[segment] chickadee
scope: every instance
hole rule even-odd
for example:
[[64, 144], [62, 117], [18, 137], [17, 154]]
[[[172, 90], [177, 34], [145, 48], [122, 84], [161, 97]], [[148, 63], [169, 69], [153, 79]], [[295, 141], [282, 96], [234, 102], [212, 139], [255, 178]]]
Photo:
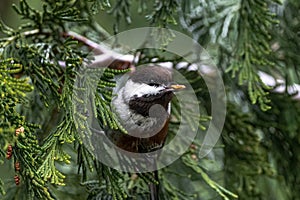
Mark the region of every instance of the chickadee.
[[146, 153], [154, 151], [163, 147], [167, 135], [170, 112], [170, 103], [175, 91], [186, 87], [183, 85], [177, 85], [172, 82], [172, 74], [169, 69], [157, 66], [149, 66], [138, 69], [130, 75], [124, 86], [119, 90], [117, 95], [112, 102], [114, 108], [128, 134], [109, 134], [108, 136], [116, 146], [126, 151], [137, 153]]
[[[110, 140], [118, 147], [126, 151], [134, 153], [147, 153], [155, 151], [163, 147], [167, 136], [170, 113], [170, 103], [175, 91], [185, 88], [185, 85], [177, 85], [172, 82], [172, 75], [171, 71], [165, 68], [157, 66], [150, 66], [139, 68], [129, 76], [123, 87], [120, 87], [117, 96], [113, 99], [112, 104], [115, 109], [116, 114], [118, 115], [123, 126], [127, 130], [128, 134], [114, 132], [108, 132], [107, 135]], [[158, 200], [158, 186], [150, 183], [150, 200]], [[158, 180], [157, 171], [155, 171], [155, 179]], [[152, 163], [156, 163], [154, 159]]]

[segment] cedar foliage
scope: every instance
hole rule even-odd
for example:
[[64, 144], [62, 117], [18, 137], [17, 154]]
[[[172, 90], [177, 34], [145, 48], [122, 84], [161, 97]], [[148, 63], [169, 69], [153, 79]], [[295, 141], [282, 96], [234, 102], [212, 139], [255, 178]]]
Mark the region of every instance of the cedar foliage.
[[[129, 70], [108, 68], [99, 72], [82, 64], [90, 51], [83, 43], [67, 35], [67, 31], [74, 31], [94, 41], [103, 41], [111, 35], [104, 28], [105, 20], [97, 19], [99, 14], [108, 13], [111, 33], [121, 32], [128, 25], [133, 26], [137, 21], [133, 16], [136, 11], [144, 19], [145, 25], [176, 29], [191, 36], [208, 50], [222, 73], [227, 94], [227, 114], [221, 140], [208, 157], [197, 159], [198, 152], [201, 146], [201, 140], [196, 139], [189, 150], [171, 165], [159, 171], [160, 193], [161, 199], [257, 199], [300, 199], [300, 155], [300, 117], [299, 99], [292, 98], [297, 94], [289, 89], [299, 83], [300, 18], [298, 12], [300, 8], [300, 2], [296, 0], [285, 0], [281, 2], [274, 0], [261, 1], [257, 0], [187, 0], [183, 1], [171, 0], [154, 1], [130, 0], [72, 0], [43, 0], [40, 7], [36, 6], [29, 0], [18, 0], [16, 4], [11, 5], [22, 21], [17, 29], [1, 20], [0, 27], [0, 154], [0, 162], [10, 169], [9, 177], [2, 177], [5, 171], [1, 170], [0, 183], [1, 199], [146, 199], [148, 195], [147, 183], [155, 182], [151, 173], [131, 174], [120, 172], [99, 162], [82, 143], [82, 131], [88, 131], [86, 97], [92, 95], [91, 88], [98, 90], [92, 105], [102, 126], [125, 131], [111, 111], [109, 105], [115, 83], [114, 77]], [[179, 71], [185, 76], [193, 87], [199, 100], [202, 114], [200, 119], [189, 118], [200, 121], [199, 134], [203, 133], [210, 119], [210, 100], [208, 91], [202, 78], [198, 74], [183, 69]], [[184, 58], [168, 58], [160, 51], [143, 50], [139, 64], [146, 63], [155, 58], [157, 62], [170, 61], [175, 65]], [[285, 90], [280, 93], [276, 92], [259, 77], [261, 71], [285, 82]], [[170, 126], [170, 135], [174, 134], [178, 125], [176, 119], [180, 118], [180, 109], [175, 99], [172, 112], [174, 120]], [[161, 34], [159, 40], [166, 47], [173, 37], [171, 30]], [[89, 81], [84, 81], [86, 73], [92, 76]], [[81, 84], [75, 84], [75, 77], [79, 78]], [[91, 75], [101, 73], [101, 78]], [[72, 107], [75, 100], [79, 106]], [[96, 88], [90, 86], [96, 82]]]

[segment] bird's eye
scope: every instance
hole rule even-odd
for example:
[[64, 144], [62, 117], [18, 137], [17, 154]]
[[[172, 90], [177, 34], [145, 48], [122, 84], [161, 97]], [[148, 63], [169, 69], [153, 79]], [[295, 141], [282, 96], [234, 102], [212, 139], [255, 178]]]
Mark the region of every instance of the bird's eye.
[[161, 85], [157, 83], [148, 83], [149, 86], [158, 87]]

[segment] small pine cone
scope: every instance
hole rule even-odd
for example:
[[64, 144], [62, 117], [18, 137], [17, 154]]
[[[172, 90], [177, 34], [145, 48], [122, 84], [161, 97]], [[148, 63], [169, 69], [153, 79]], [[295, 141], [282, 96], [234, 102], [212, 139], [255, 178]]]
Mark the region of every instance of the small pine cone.
[[14, 178], [15, 184], [18, 185], [20, 184], [20, 177], [17, 175], [15, 175]]
[[22, 125], [21, 127], [16, 129], [15, 134], [17, 137], [20, 133], [24, 133], [24, 128]]
[[11, 159], [12, 155], [12, 150], [13, 152], [12, 145], [10, 145], [7, 147], [6, 158], [7, 159]]
[[20, 171], [20, 164], [21, 163], [17, 162], [15, 164], [15, 169], [16, 171]]

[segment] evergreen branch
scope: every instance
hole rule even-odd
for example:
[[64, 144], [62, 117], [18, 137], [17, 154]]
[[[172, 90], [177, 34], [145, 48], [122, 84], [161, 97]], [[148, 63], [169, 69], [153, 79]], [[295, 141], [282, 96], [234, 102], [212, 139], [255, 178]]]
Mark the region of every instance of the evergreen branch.
[[[168, 180], [166, 175], [161, 179], [161, 183], [159, 184], [163, 185], [163, 189], [162, 187], [164, 199], [172, 199], [176, 200], [185, 199], [194, 199], [196, 198], [196, 194], [191, 194], [191, 192], [189, 193], [183, 191], [176, 187], [175, 184]], [[175, 172], [175, 174], [176, 174], [178, 175], [179, 174]], [[174, 172], [170, 172], [173, 174], [174, 174]]]
[[146, 16], [147, 20], [149, 20], [150, 24], [158, 27], [158, 29], [154, 29], [151, 33], [151, 37], [157, 41], [157, 44], [161, 44], [161, 49], [163, 49], [172, 41], [175, 36], [175, 35], [172, 30], [168, 29], [164, 29], [166, 28], [170, 25], [175, 25], [177, 24], [176, 20], [174, 16], [178, 8], [178, 4], [177, 0], [156, 0], [154, 4], [154, 11], [150, 14]]
[[[3, 195], [3, 197], [6, 193], [4, 188], [4, 184], [1, 178], [0, 179], [0, 195]], [[5, 161], [1, 159], [5, 157], [5, 153], [2, 149], [1, 147], [0, 152], [0, 164], [1, 166], [4, 162]]]
[[30, 81], [26, 78], [22, 79], [18, 79], [18, 73], [22, 70], [23, 66], [10, 58], [6, 59], [0, 61], [0, 94], [1, 98], [0, 103], [0, 110], [1, 118], [0, 124], [1, 148], [7, 147], [8, 144], [12, 144], [15, 140], [15, 138], [13, 138], [13, 134], [16, 128], [24, 123], [24, 117], [19, 114], [16, 110], [17, 103], [25, 103], [25, 97], [27, 93], [33, 90], [33, 86], [27, 82]]
[[27, 37], [39, 34], [40, 32], [40, 30], [39, 29], [36, 29], [32, 30], [26, 31], [10, 37], [5, 38], [1, 38], [0, 43], [0, 48], [4, 48], [5, 47], [14, 41], [22, 37]]
[[[10, 36], [14, 34], [14, 29], [10, 28], [9, 26], [5, 25], [5, 24], [0, 18], [0, 31], [5, 35]], [[0, 40], [1, 42], [1, 38]]]
[[128, 25], [129, 24], [131, 23], [131, 14], [130, 12], [131, 0], [117, 0], [115, 3], [115, 4], [111, 10], [108, 13], [113, 15], [116, 20], [116, 22], [114, 25], [114, 32], [115, 34], [119, 32], [119, 25], [122, 18], [123, 17]]
[[141, 0], [139, 0], [138, 10], [138, 14], [139, 12], [140, 14], [144, 12], [146, 9], [147, 11], [147, 5], [145, 1]]
[[[93, 67], [98, 67], [100, 66], [105, 67], [110, 65], [111, 64], [116, 65], [114, 66], [119, 67], [121, 65], [121, 68], [125, 69], [132, 63], [133, 59], [133, 55], [123, 55], [118, 53], [114, 51], [109, 50], [105, 47], [98, 44], [90, 40], [85, 37], [78, 34], [74, 32], [70, 31], [70, 32], [63, 33], [61, 34], [65, 37], [71, 37], [71, 38], [84, 43], [85, 45], [89, 47], [97, 54], [101, 54], [103, 55], [95, 56], [95, 60], [88, 66]], [[5, 41], [4, 43], [0, 43], [1, 47], [5, 47], [16, 40], [22, 37], [27, 37], [40, 34], [46, 34], [48, 33], [43, 33], [41, 32], [37, 29], [34, 30], [26, 31], [17, 35], [6, 38], [1, 39], [1, 41]], [[62, 61], [57, 61], [59, 62], [61, 66], [65, 66], [65, 63]], [[133, 68], [133, 65], [129, 66]]]
[[104, 10], [106, 8], [110, 8], [111, 6], [111, 4], [109, 0], [88, 0], [92, 2], [90, 8], [91, 9], [93, 14], [97, 14], [100, 10]]
[[[59, 161], [69, 163], [70, 156], [63, 151], [62, 146], [65, 142], [69, 143], [73, 143], [75, 140], [80, 143], [85, 142], [89, 149], [95, 149], [91, 140], [93, 134], [90, 130], [90, 122], [87, 113], [89, 104], [94, 103], [94, 107], [98, 105], [98, 112], [103, 112], [107, 115], [97, 115], [97, 113], [91, 113], [96, 115], [93, 117], [98, 117], [101, 123], [101, 126], [108, 126], [113, 129], [125, 130], [116, 121], [116, 116], [112, 115], [109, 106], [112, 93], [107, 93], [106, 96], [100, 96], [106, 93], [102, 92], [116, 85], [113, 81], [114, 75], [127, 72], [129, 70], [99, 69], [91, 69], [85, 65], [81, 66], [78, 62], [82, 62], [76, 58], [66, 60], [66, 65], [64, 81], [64, 87], [62, 91], [62, 104], [66, 114], [54, 133], [51, 133], [42, 147], [44, 152], [43, 156], [44, 160], [43, 164], [39, 168], [38, 172], [45, 181], [50, 180], [51, 184], [63, 185], [65, 176], [55, 168], [55, 161]], [[91, 166], [87, 156], [91, 154], [80, 154], [79, 166], [83, 168], [86, 175], [86, 166], [92, 170]], [[100, 76], [100, 93], [93, 95], [97, 90], [98, 84], [94, 84], [98, 82]], [[108, 181], [115, 184], [116, 179], [113, 179]], [[117, 193], [115, 194], [118, 196], [121, 194]], [[89, 97], [92, 97], [90, 101]]]
[[197, 173], [201, 175], [205, 182], [213, 189], [225, 200], [230, 200], [228, 196], [232, 197], [233, 198], [237, 198], [239, 197], [235, 194], [227, 190], [209, 178], [209, 176], [204, 172], [195, 159], [192, 159], [188, 156], [186, 155], [182, 157], [182, 161], [188, 166], [192, 169]]
[[[293, 99], [285, 94], [274, 94], [270, 95], [272, 100], [272, 110], [265, 112], [255, 112], [256, 116], [261, 119], [257, 124], [261, 129], [265, 135], [269, 139], [262, 144], [271, 143], [273, 144], [267, 146], [268, 157], [264, 159], [269, 161], [270, 156], [269, 152], [274, 152], [270, 155], [272, 155], [276, 164], [270, 163], [276, 172], [273, 172], [273, 174], [269, 173], [269, 170], [262, 171], [265, 172], [272, 177], [272, 175], [279, 179], [279, 181], [284, 183], [283, 187], [285, 191], [292, 191], [287, 193], [286, 198], [297, 199], [300, 194], [299, 185], [300, 181], [299, 172], [295, 169], [300, 167], [300, 159], [298, 155], [300, 145], [300, 137], [299, 133], [300, 125], [300, 119], [298, 118], [300, 111], [300, 106], [299, 102]], [[268, 127], [274, 127], [274, 129], [270, 131]]]
[[5, 195], [6, 193], [3, 186], [4, 186], [4, 184], [2, 180], [1, 179], [0, 177], [0, 193], [1, 195]]
[[[223, 136], [225, 147], [225, 153], [229, 153], [232, 156], [226, 158], [226, 162], [229, 167], [225, 167], [225, 176], [227, 180], [227, 186], [239, 195], [240, 198], [247, 199], [257, 197], [262, 198], [262, 194], [258, 185], [254, 184], [264, 176], [273, 177], [277, 174], [276, 173], [272, 165], [269, 161], [269, 155], [263, 140], [261, 139], [263, 132], [259, 133], [259, 130], [262, 130], [258, 124], [254, 125], [252, 120], [254, 119], [251, 112], [246, 113], [240, 112], [240, 110], [235, 108], [236, 104], [230, 103], [228, 106], [228, 114], [226, 120], [225, 128], [229, 132], [224, 132]], [[232, 152], [238, 151], [240, 153], [232, 154]], [[238, 184], [233, 190], [233, 184]], [[264, 126], [268, 120], [265, 120]], [[239, 174], [235, 173], [239, 171]], [[266, 113], [261, 111], [259, 112]]]
[[196, 3], [189, 1], [182, 1], [182, 9], [178, 11], [179, 15], [180, 22], [183, 27], [193, 34], [194, 39], [202, 45], [206, 45], [210, 41], [214, 43], [225, 43], [225, 39], [229, 39], [230, 29], [235, 29], [234, 24], [237, 17], [237, 13], [240, 8], [239, 2], [236, 0], [226, 0], [222, 1], [214, 0], [202, 0]]
[[275, 55], [276, 70], [285, 78], [286, 85], [291, 85], [295, 83], [300, 84], [300, 73], [298, 68], [300, 61], [298, 49], [300, 49], [300, 38], [298, 33], [300, 28], [299, 22], [300, 18], [296, 11], [300, 9], [300, 3], [297, 1], [285, 1], [280, 5], [274, 6], [274, 9], [278, 12], [277, 16], [280, 21], [280, 24], [275, 24], [273, 33], [271, 32], [273, 40], [272, 43], [272, 49]]
[[[68, 66], [66, 70], [65, 83], [64, 88], [62, 92], [62, 105], [65, 110], [65, 115], [63, 119], [57, 127], [54, 133], [51, 133], [45, 141], [42, 147], [43, 153], [42, 157], [44, 161], [40, 166], [37, 172], [42, 177], [44, 181], [50, 180], [51, 184], [61, 185], [65, 185], [64, 181], [65, 175], [58, 171], [55, 165], [55, 161], [59, 161], [70, 165], [70, 156], [63, 149], [63, 144], [68, 143], [72, 143], [76, 140], [81, 143], [80, 135], [79, 137], [77, 129], [78, 124], [86, 119], [74, 119], [73, 113], [73, 102], [72, 97], [74, 82], [74, 72], [75, 66], [67, 64]], [[77, 62], [75, 58], [75, 60], [68, 60], [73, 61]]]
[[[124, 175], [118, 171], [107, 166], [99, 162], [95, 162], [95, 166], [97, 173], [99, 177], [103, 177], [105, 182], [105, 187], [106, 193], [104, 193], [100, 196], [108, 196], [109, 193], [109, 197], [110, 195], [112, 199], [117, 200], [121, 200], [126, 199], [128, 195], [126, 193], [124, 190], [123, 186], [121, 184], [122, 182], [120, 181], [124, 180]], [[104, 183], [100, 183], [98, 187], [103, 187], [102, 184]], [[96, 194], [99, 195], [99, 194], [100, 193]]]
[[200, 4], [194, 5], [188, 2], [182, 2], [183, 10], [180, 15], [180, 21], [186, 29], [193, 33], [195, 39], [204, 45], [209, 41], [219, 44], [221, 49], [228, 52], [228, 55], [232, 57], [228, 63], [231, 66], [226, 66], [226, 73], [231, 72], [232, 78], [238, 74], [238, 84], [242, 85], [246, 83], [248, 86], [248, 92], [251, 102], [254, 104], [258, 103], [263, 111], [270, 109], [269, 105], [268, 92], [271, 88], [264, 84], [258, 74], [260, 67], [267, 67], [274, 66], [274, 62], [270, 58], [271, 50], [269, 43], [271, 36], [271, 26], [278, 22], [273, 19], [274, 15], [269, 9], [268, 4], [277, 2], [270, 0], [263, 3], [256, 1], [249, 2], [244, 0], [238, 1], [234, 0], [218, 1], [212, 1], [202, 0]]
[[[39, 198], [52, 200], [53, 198], [50, 193], [46, 185], [41, 176], [37, 173], [37, 169], [41, 161], [40, 157], [41, 151], [40, 147], [34, 134], [28, 132], [33, 130], [38, 127], [28, 124], [21, 128], [23, 128], [19, 133], [16, 131], [18, 138], [15, 148], [14, 152], [15, 162], [15, 171], [21, 175], [25, 183], [28, 190], [28, 196], [34, 196]], [[15, 183], [18, 185], [18, 182]]]
[[82, 182], [88, 181], [87, 180], [87, 169], [89, 169], [91, 173], [92, 171], [93, 173], [94, 167], [95, 158], [94, 155], [90, 153], [90, 151], [83, 145], [79, 144], [78, 147], [77, 159], [78, 169], [78, 175], [80, 171], [82, 168]]
[[64, 3], [60, 3], [52, 2], [48, 0], [45, 0], [46, 4], [43, 4], [43, 10], [42, 12], [32, 7], [28, 4], [27, 0], [20, 0], [19, 3], [19, 7], [17, 7], [14, 3], [13, 6], [14, 10], [25, 19], [27, 19], [33, 22], [34, 22], [35, 26], [39, 28], [40, 29], [43, 27], [47, 27], [51, 29], [55, 27], [51, 26], [51, 23], [52, 25], [54, 21], [57, 26], [63, 27], [66, 22], [82, 22], [87, 20], [81, 16], [80, 15], [80, 11], [74, 6], [76, 2], [77, 1], [64, 1]]
[[98, 117], [101, 123], [104, 127], [108, 127], [113, 130], [119, 130], [124, 133], [128, 133], [125, 129], [118, 120], [118, 119], [115, 113], [111, 112], [110, 101], [111, 103], [113, 93], [112, 92], [113, 87], [117, 84], [116, 83], [114, 79], [113, 79], [115, 75], [122, 74], [127, 72], [131, 69], [120, 70], [112, 69], [110, 69], [109, 68], [104, 71], [103, 76], [101, 76], [99, 84], [98, 83], [97, 89], [98, 93], [96, 93], [95, 98], [95, 103], [97, 107], [97, 113], [99, 114]]
[[91, 48], [92, 51], [93, 49], [96, 54], [102, 54], [108, 51], [108, 50], [101, 46], [97, 43], [92, 41], [87, 38], [72, 31], [67, 32], [63, 33], [63, 36], [66, 37], [71, 37], [71, 38], [81, 42], [85, 44], [87, 46]]
[[147, 16], [147, 17], [151, 24], [155, 25], [159, 27], [165, 28], [166, 26], [170, 24], [175, 25], [177, 24], [175, 17], [174, 19], [174, 14], [175, 14], [178, 8], [178, 2], [175, 0], [162, 0], [160, 1], [156, 0], [154, 6], [154, 12], [151, 14]]
[[163, 194], [166, 196], [165, 199], [175, 199], [173, 200], [187, 199], [189, 198], [194, 199], [195, 197], [195, 195], [191, 194], [189, 194], [180, 190], [172, 185], [173, 184], [167, 181], [164, 181], [164, 185], [166, 191], [168, 192], [164, 192], [169, 194]]
[[[62, 149], [62, 145], [65, 141], [69, 142], [73, 142], [68, 139], [69, 135], [72, 131], [73, 128], [68, 126], [64, 127], [65, 122], [69, 121], [65, 119], [65, 120], [61, 121], [63, 122], [58, 127], [62, 127], [57, 129], [56, 133], [49, 135], [42, 147], [43, 153], [44, 154], [40, 156], [43, 158], [43, 161], [36, 172], [42, 177], [44, 181], [48, 181], [49, 179], [52, 184], [63, 185], [65, 185], [63, 179], [64, 181], [65, 176], [60, 172], [56, 169], [55, 162], [56, 160], [67, 163], [68, 165], [70, 162], [70, 156], [63, 151]], [[66, 134], [66, 137], [63, 137], [64, 134]]]
[[[16, 170], [15, 180], [16, 186], [23, 182], [28, 188], [28, 196], [34, 196], [42, 198], [52, 199], [45, 184], [36, 172], [37, 166], [39, 163], [38, 157], [40, 153], [40, 148], [34, 134], [33, 133], [37, 126], [25, 122], [25, 118], [18, 113], [15, 108], [18, 103], [24, 103], [24, 98], [26, 97], [27, 93], [33, 90], [32, 84], [28, 84], [28, 78], [20, 79], [19, 74], [23, 69], [23, 65], [19, 64], [13, 59], [9, 58], [0, 61], [1, 96], [2, 96], [0, 104], [1, 106], [5, 106], [5, 109], [1, 110], [1, 116], [4, 120], [0, 122], [1, 132], [1, 148], [6, 146], [8, 150], [5, 158], [9, 159], [13, 156], [15, 163], [15, 172]], [[2, 194], [4, 192], [2, 188], [1, 190]], [[23, 179], [21, 181], [19, 176]]]
[[239, 72], [238, 82], [241, 86], [246, 81], [248, 84], [248, 92], [252, 103], [255, 104], [257, 100], [262, 110], [266, 110], [270, 109], [269, 103], [268, 94], [264, 89], [269, 90], [270, 88], [265, 85], [261, 80], [258, 74], [258, 66], [274, 66], [274, 63], [270, 60], [269, 55], [272, 52], [268, 42], [271, 38], [270, 31], [270, 26], [276, 22], [273, 18], [273, 14], [269, 11], [267, 3], [241, 1], [241, 7], [239, 13], [239, 22], [238, 20], [239, 27], [237, 40], [238, 41], [234, 51], [234, 55], [235, 61], [227, 68], [227, 72], [231, 72], [233, 77]]
[[94, 58], [90, 64], [87, 66], [92, 68], [107, 67], [121, 69], [134, 68], [133, 64], [134, 56], [132, 55], [124, 55], [119, 53], [115, 51], [110, 50], [102, 44], [103, 45], [97, 44], [99, 43], [94, 42], [83, 36], [71, 31], [62, 34], [66, 37], [71, 37], [71, 38], [81, 42], [87, 46], [96, 54]]
[[175, 37], [175, 35], [172, 30], [164, 28], [158, 27], [160, 28], [154, 29], [153, 29], [151, 33], [151, 37], [155, 39], [157, 44], [161, 44], [161, 46], [159, 47], [162, 51]]

